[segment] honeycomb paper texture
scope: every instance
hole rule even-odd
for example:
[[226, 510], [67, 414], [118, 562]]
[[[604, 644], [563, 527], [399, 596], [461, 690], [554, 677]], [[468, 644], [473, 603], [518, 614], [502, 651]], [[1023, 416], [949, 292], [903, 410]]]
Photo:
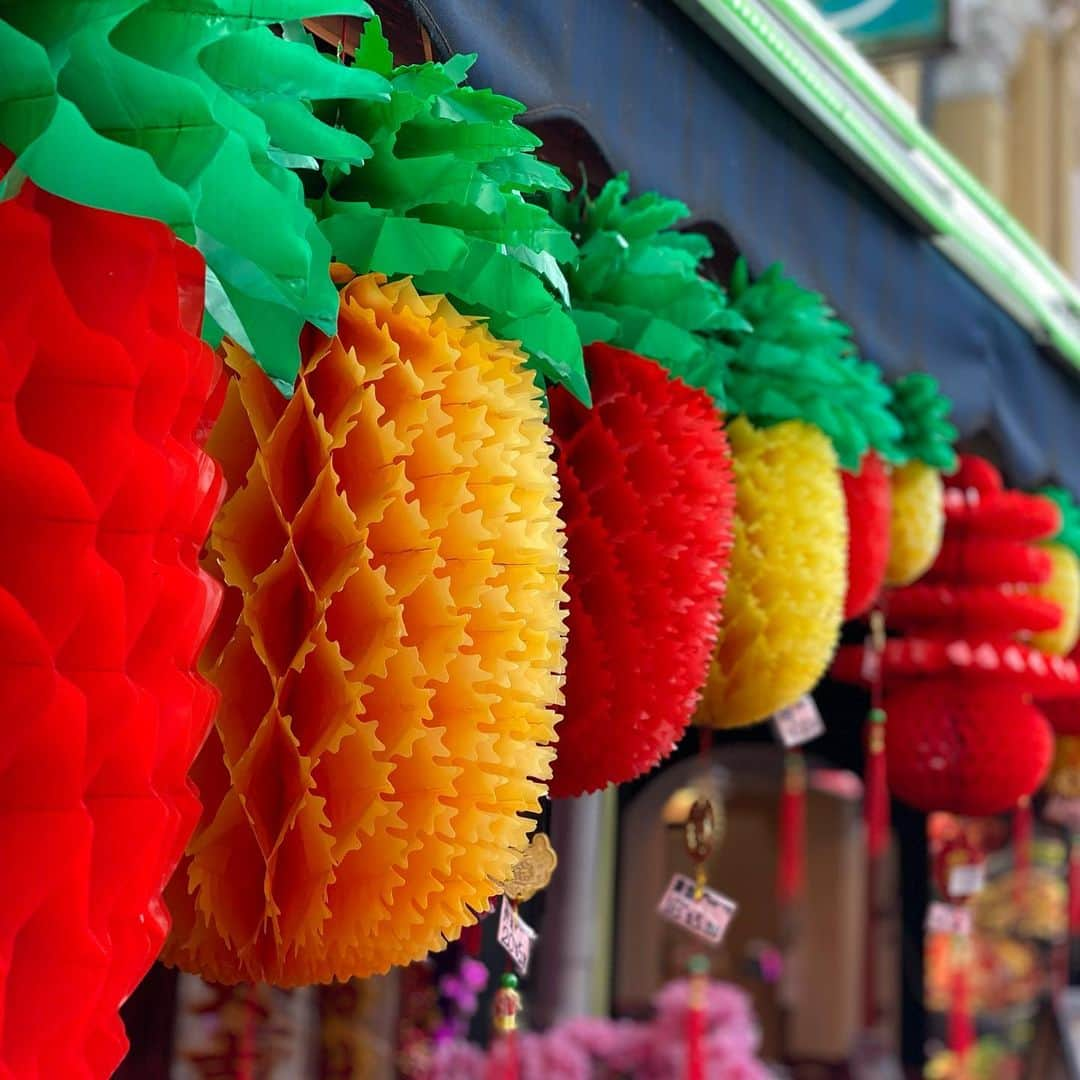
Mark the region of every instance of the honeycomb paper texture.
[[551, 789], [554, 796], [572, 796], [631, 779], [647, 771], [674, 748], [697, 706], [715, 642], [731, 547], [734, 489], [730, 454], [721, 419], [709, 394], [672, 378], [655, 362], [603, 344], [586, 348], [586, 363], [595, 406], [587, 410], [560, 387], [550, 391], [551, 424], [557, 449], [570, 568], [566, 701]]
[[437, 297], [420, 297], [410, 282], [358, 277], [343, 288], [338, 337], [308, 333], [298, 388], [287, 403], [243, 352], [231, 347], [226, 358], [237, 373], [214, 435], [233, 493], [212, 530], [211, 559], [228, 586], [226, 613], [204, 657], [205, 671], [223, 695], [217, 723], [195, 770], [207, 810], [169, 895], [176, 926], [166, 958], [217, 982], [248, 980], [290, 985], [368, 975], [421, 957], [470, 924], [509, 873], [527, 839], [551, 765], [563, 666], [565, 569], [554, 464], [537, 389], [520, 353]]
[[4, 642], [0, 694], [4, 730], [0, 760], [0, 1075], [30, 1080], [108, 1077], [128, 1046], [117, 1010], [156, 958], [168, 928], [161, 893], [200, 814], [186, 774], [209, 725], [215, 695], [193, 670], [222, 595], [219, 586], [199, 570], [198, 553], [223, 493], [221, 473], [201, 449], [203, 422], [221, 366], [196, 336], [202, 311], [203, 260], [157, 223], [69, 204], [26, 183], [17, 197], [0, 205], [0, 447], [0, 638]]
[[884, 582], [890, 536], [891, 492], [889, 472], [879, 456], [872, 451], [864, 454], [857, 474], [842, 470], [841, 475], [844, 491], [849, 533], [848, 550], [848, 584], [844, 607], [844, 618], [849, 619], [862, 615], [874, 604]]
[[891, 496], [890, 541], [885, 583], [890, 586], [909, 585], [924, 575], [938, 556], [944, 533], [944, 487], [940, 472], [919, 460], [913, 460], [894, 469], [891, 476]]
[[718, 646], [696, 723], [725, 728], [751, 724], [790, 704], [813, 688], [828, 666], [840, 629], [847, 582], [847, 518], [835, 451], [824, 433], [797, 420], [758, 430], [742, 417], [729, 424], [736, 488], [735, 539]]

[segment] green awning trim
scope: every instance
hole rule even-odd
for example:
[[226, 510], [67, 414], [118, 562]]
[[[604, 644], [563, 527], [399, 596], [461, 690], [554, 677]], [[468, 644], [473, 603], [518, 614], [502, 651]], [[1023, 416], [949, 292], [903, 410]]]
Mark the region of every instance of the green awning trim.
[[1051, 345], [1073, 364], [1080, 367], [1080, 291], [1032, 237], [918, 121], [910, 107], [850, 44], [840, 37], [806, 0], [678, 0], [679, 6], [723, 47], [736, 46], [776, 85], [796, 99], [842, 148], [851, 154], [914, 213], [928, 229], [940, 250], [1041, 342]]

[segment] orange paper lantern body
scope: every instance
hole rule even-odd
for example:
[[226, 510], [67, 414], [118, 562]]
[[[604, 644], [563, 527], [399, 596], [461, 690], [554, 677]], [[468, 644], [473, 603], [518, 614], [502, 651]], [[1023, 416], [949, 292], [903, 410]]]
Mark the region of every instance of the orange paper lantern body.
[[177, 923], [166, 957], [217, 982], [262, 981], [291, 985], [371, 974], [421, 957], [471, 923], [508, 876], [528, 836], [550, 766], [563, 657], [563, 559], [554, 467], [537, 389], [520, 353], [437, 297], [420, 297], [409, 282], [386, 283], [371, 275], [353, 279], [343, 290], [338, 337], [309, 333], [296, 394], [287, 402], [241, 350], [229, 349], [228, 360], [237, 372], [211, 443], [221, 450], [232, 494], [213, 529], [212, 558], [229, 587], [224, 616], [203, 660], [207, 673], [222, 692], [220, 715], [195, 770], [207, 811], [168, 896]]

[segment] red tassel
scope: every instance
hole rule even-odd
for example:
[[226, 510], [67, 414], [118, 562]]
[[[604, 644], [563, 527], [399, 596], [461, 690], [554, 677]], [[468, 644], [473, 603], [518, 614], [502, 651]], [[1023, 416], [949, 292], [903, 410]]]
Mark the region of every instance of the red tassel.
[[1068, 874], [1069, 934], [1073, 936], [1080, 934], [1080, 841], [1075, 833], [1070, 836]]
[[1013, 816], [1012, 840], [1014, 849], [1014, 863], [1018, 878], [1026, 874], [1031, 864], [1031, 853], [1033, 833], [1033, 820], [1030, 797], [1022, 796], [1018, 801]]
[[969, 941], [965, 936], [955, 935], [953, 940], [951, 981], [947, 1036], [949, 1050], [958, 1058], [962, 1066], [963, 1061], [975, 1040], [975, 1036], [970, 1004], [970, 993], [968, 969], [968, 959]]
[[481, 953], [483, 935], [482, 924], [478, 922], [463, 929], [461, 935], [461, 941], [465, 954], [472, 958], [478, 958]]
[[695, 957], [691, 960], [688, 1009], [686, 1016], [686, 1080], [706, 1080], [704, 1044], [705, 1034], [705, 1003], [707, 968], [707, 960], [701, 957]]
[[868, 856], [871, 860], [881, 857], [888, 847], [890, 822], [889, 798], [885, 749], [886, 727], [886, 713], [882, 708], [870, 709], [866, 733], [866, 751], [864, 807]]
[[502, 1051], [502, 1068], [498, 1080], [520, 1080], [520, 1058], [516, 1031], [509, 1031], [501, 1037]]
[[785, 752], [784, 781], [779, 810], [778, 841], [777, 897], [780, 905], [790, 905], [800, 901], [805, 889], [806, 780], [804, 755], [801, 750], [796, 749]]

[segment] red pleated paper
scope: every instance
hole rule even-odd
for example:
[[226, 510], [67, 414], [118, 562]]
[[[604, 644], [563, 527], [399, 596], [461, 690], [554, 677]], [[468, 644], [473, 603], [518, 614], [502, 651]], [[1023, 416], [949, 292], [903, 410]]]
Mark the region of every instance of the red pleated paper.
[[843, 482], [849, 528], [848, 557], [848, 588], [845, 601], [844, 618], [849, 619], [864, 614], [875, 601], [883, 585], [889, 553], [891, 506], [891, 490], [888, 472], [880, 457], [870, 450], [862, 459], [859, 473], [840, 472]]
[[168, 929], [160, 894], [198, 817], [199, 807], [186, 773], [210, 722], [215, 696], [192, 670], [219, 603], [219, 588], [198, 569], [198, 551], [223, 493], [219, 469], [198, 447], [220, 365], [197, 336], [202, 314], [203, 259], [159, 224], [69, 204], [26, 185], [18, 198], [0, 205], [0, 354], [0, 636], [0, 702], [5, 720], [0, 755], [0, 1071], [25, 1079], [106, 1077], [127, 1048], [117, 1009], [152, 963]]
[[[1062, 617], [1058, 606], [1027, 593], [1027, 586], [1050, 577], [1051, 556], [1033, 542], [1060, 529], [1060, 512], [1049, 499], [1004, 490], [998, 470], [980, 458], [963, 457], [955, 475], [947, 480], [945, 541], [933, 568], [921, 583], [894, 592], [889, 601], [890, 624], [908, 636], [889, 639], [880, 658], [889, 724], [887, 755], [889, 786], [901, 800], [926, 811], [944, 810], [969, 815], [1004, 813], [1039, 786], [1049, 766], [1052, 742], [1049, 723], [1030, 699], [1068, 699], [1080, 690], [1076, 662], [1047, 654], [1019, 639], [1057, 624]], [[832, 669], [836, 678], [864, 682], [862, 647], [843, 648]]]
[[672, 750], [696, 708], [715, 642], [731, 544], [734, 495], [729, 447], [715, 406], [705, 392], [689, 388], [649, 360], [600, 344], [585, 350], [594, 406], [588, 410], [559, 386], [550, 390], [550, 421], [556, 445], [570, 568], [567, 665], [564, 708], [551, 791], [556, 796], [572, 796], [640, 775]]

